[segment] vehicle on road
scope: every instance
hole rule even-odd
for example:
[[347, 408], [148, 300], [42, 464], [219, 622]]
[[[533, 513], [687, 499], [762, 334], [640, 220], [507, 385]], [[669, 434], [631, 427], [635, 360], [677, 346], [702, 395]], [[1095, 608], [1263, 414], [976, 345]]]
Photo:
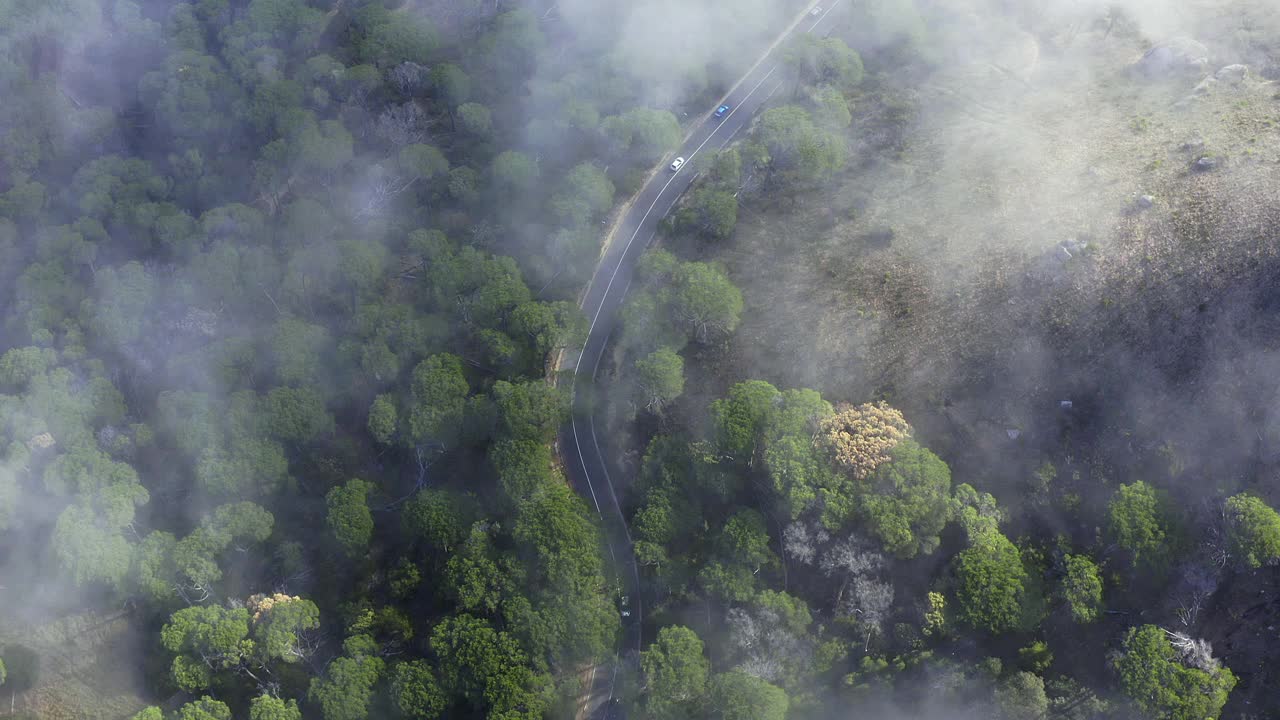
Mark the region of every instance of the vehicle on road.
[[822, 7], [815, 5], [812, 9], [809, 14], [812, 16], [818, 16], [822, 11]]
[[685, 162], [685, 158], [681, 157], [677, 157], [670, 165], [670, 169], [673, 171], [677, 171], [683, 166]]
[[732, 106], [725, 104], [718, 107], [713, 116], [718, 119], [724, 117], [730, 110]]

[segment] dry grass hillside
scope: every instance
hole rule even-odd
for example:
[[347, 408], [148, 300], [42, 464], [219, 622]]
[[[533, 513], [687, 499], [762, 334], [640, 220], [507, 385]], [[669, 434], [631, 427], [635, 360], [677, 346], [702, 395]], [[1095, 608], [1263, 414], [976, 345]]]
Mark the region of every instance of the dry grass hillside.
[[[1056, 504], [1036, 521], [1089, 533], [1114, 484], [1144, 477], [1191, 495], [1248, 488], [1280, 505], [1280, 320], [1280, 16], [1269, 3], [1225, 0], [1176, 3], [1176, 12], [1053, 12], [1066, 3], [1023, 3], [1021, 13], [1008, 13], [994, 0], [949, 12], [930, 43], [939, 69], [920, 73], [874, 63], [849, 134], [854, 160], [833, 189], [745, 200], [734, 239], [703, 252], [726, 263], [747, 298], [741, 326], [726, 351], [707, 353], [686, 386], [710, 398], [723, 391], [724, 378], [758, 377], [786, 387], [813, 387], [834, 403], [889, 399], [951, 464], [959, 481], [976, 482], [1019, 513], [1036, 504], [1034, 470], [1049, 460], [1057, 465]], [[1237, 627], [1219, 640], [1241, 653], [1241, 682], [1231, 706], [1258, 713], [1269, 681], [1257, 669], [1279, 659]]]

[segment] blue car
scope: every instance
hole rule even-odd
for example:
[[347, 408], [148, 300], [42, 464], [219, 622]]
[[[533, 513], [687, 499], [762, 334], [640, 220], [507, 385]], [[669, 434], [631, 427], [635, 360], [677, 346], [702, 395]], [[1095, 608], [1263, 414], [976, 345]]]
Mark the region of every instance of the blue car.
[[730, 105], [722, 105], [714, 112], [714, 117], [718, 119], [723, 117], [730, 111], [731, 107]]

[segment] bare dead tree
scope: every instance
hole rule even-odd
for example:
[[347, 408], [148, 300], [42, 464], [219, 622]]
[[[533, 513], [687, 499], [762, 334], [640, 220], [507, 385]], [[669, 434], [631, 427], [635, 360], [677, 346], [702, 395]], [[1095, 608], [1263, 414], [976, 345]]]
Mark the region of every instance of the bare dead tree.
[[726, 617], [731, 645], [742, 654], [742, 659], [739, 668], [747, 674], [773, 682], [780, 678], [789, 664], [802, 663], [812, 655], [807, 640], [793, 633], [779, 613], [769, 608], [732, 608]]
[[1201, 610], [1218, 587], [1218, 576], [1216, 570], [1199, 563], [1191, 563], [1183, 566], [1177, 589], [1177, 594], [1179, 605], [1175, 612], [1182, 626], [1189, 628], [1194, 626]]
[[864, 651], [868, 650], [871, 637], [882, 633], [885, 623], [889, 620], [895, 594], [892, 584], [867, 576], [861, 575], [854, 578], [849, 585], [849, 592], [837, 610], [838, 614], [854, 618], [865, 632]]
[[1211, 644], [1202, 639], [1194, 639], [1187, 635], [1162, 628], [1173, 647], [1179, 652], [1181, 662], [1185, 665], [1212, 673], [1219, 669], [1221, 663], [1213, 657]]
[[407, 60], [388, 71], [388, 79], [391, 85], [401, 93], [408, 96], [416, 96], [425, 92], [430, 87], [429, 71], [427, 67]]
[[788, 525], [783, 532], [783, 545], [786, 555], [804, 564], [812, 565], [816, 557], [819, 546], [823, 545], [829, 541], [829, 535], [822, 527], [813, 527], [803, 522], [797, 521]]
[[365, 219], [384, 215], [396, 197], [405, 192], [419, 180], [421, 176], [401, 170], [392, 159], [373, 165], [368, 172], [368, 176], [364, 185], [365, 190], [355, 208], [353, 215], [355, 219]]
[[417, 103], [411, 101], [402, 104], [388, 106], [375, 120], [373, 130], [375, 135], [397, 148], [424, 141], [427, 137], [427, 118]]

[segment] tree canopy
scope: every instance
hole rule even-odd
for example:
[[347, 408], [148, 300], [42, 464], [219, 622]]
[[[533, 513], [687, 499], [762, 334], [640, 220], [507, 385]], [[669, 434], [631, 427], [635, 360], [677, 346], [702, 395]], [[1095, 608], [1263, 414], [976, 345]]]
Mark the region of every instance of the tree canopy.
[[[1184, 720], [1218, 717], [1230, 691], [1236, 685], [1237, 679], [1230, 669], [1223, 667], [1210, 657], [1179, 656], [1179, 652], [1170, 640], [1168, 631], [1153, 625], [1129, 628], [1121, 645], [1120, 654], [1114, 663], [1122, 685], [1136, 705], [1144, 711], [1156, 716]], [[1188, 659], [1200, 667], [1187, 664]]]
[[1237, 561], [1247, 567], [1256, 568], [1280, 559], [1280, 515], [1257, 497], [1241, 494], [1227, 499], [1225, 513], [1230, 551]]
[[960, 619], [975, 628], [998, 634], [1017, 628], [1022, 616], [1027, 576], [1017, 549], [1003, 534], [993, 531], [982, 535], [974, 541], [973, 545], [956, 556], [955, 567]]

